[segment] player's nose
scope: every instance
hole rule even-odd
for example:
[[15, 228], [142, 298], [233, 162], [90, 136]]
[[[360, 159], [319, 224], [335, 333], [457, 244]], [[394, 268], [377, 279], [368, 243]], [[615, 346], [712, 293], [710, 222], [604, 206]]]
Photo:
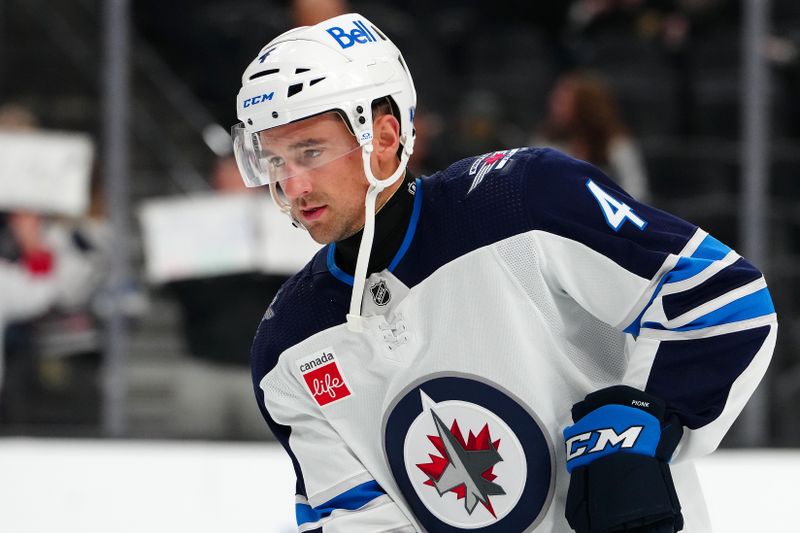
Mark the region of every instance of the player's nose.
[[284, 180], [281, 184], [281, 188], [288, 199], [293, 200], [306, 195], [312, 192], [312, 185], [310, 177], [307, 173], [301, 173]]

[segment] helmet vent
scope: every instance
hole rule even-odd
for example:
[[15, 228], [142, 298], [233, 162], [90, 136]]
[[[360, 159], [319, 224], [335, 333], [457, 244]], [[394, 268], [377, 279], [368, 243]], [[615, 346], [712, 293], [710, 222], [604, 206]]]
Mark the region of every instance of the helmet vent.
[[257, 73], [249, 77], [250, 81], [251, 80], [262, 77], [277, 73], [279, 72], [279, 69], [269, 69], [264, 71]]
[[297, 83], [299, 84], [294, 84], [288, 87], [287, 99], [302, 91], [303, 87], [303, 83]]
[[309, 82], [309, 86], [312, 86], [326, 79], [326, 77], [320, 77], [322, 78], [317, 78], [312, 80]]
[[298, 68], [295, 70], [295, 74], [299, 74], [310, 71], [310, 69], [308, 68]]

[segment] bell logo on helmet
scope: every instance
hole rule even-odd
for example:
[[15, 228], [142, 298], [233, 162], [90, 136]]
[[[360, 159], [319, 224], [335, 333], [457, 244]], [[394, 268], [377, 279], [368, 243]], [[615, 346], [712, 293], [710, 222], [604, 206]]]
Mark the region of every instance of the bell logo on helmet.
[[247, 107], [261, 103], [265, 101], [271, 101], [274, 95], [274, 92], [270, 92], [247, 99], [243, 103], [243, 108], [247, 108]]
[[362, 44], [377, 42], [376, 38], [367, 28], [362, 21], [354, 20], [353, 23], [355, 27], [349, 33], [342, 28], [337, 26], [329, 28], [325, 31], [335, 39], [342, 49], [348, 48], [357, 43]]

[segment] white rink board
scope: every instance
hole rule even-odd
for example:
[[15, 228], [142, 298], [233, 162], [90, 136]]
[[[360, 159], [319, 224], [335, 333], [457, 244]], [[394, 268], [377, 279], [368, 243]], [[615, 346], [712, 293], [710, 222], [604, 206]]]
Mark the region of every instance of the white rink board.
[[[160, 533], [185, 532], [200, 533], [234, 532], [288, 533], [294, 530], [294, 474], [281, 448], [276, 444], [31, 439], [0, 439], [0, 531], [27, 533], [54, 531], [61, 533]], [[793, 520], [797, 480], [800, 475], [800, 451], [720, 451], [697, 464], [716, 533], [791, 531], [797, 527]]]

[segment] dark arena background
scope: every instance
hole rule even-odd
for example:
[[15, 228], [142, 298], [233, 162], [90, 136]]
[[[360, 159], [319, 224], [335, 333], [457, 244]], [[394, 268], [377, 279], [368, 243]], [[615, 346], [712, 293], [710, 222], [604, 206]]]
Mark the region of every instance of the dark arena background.
[[[765, 380], [717, 453], [698, 464], [717, 531], [786, 531], [793, 473], [800, 473], [800, 281], [800, 2], [794, 0], [389, 1], [305, 0], [0, 0], [0, 259], [17, 262], [23, 253], [13, 235], [21, 220], [76, 258], [75, 275], [62, 302], [19, 317], [0, 315], [0, 380], [0, 529], [4, 531], [245, 531], [293, 531], [294, 482], [290, 465], [261, 420], [248, 385], [248, 349], [257, 324], [281, 283], [307, 260], [316, 245], [268, 208], [265, 194], [243, 195], [229, 145], [242, 71], [265, 43], [288, 29], [347, 12], [360, 12], [386, 32], [402, 51], [418, 90], [417, 146], [409, 168], [423, 176], [461, 158], [517, 146], [550, 145], [598, 164], [635, 196], [698, 225], [737, 250], [765, 272], [781, 325], [774, 358]], [[746, 522], [735, 510], [747, 506], [759, 522]], [[44, 514], [33, 507], [44, 500], [51, 508]]]

